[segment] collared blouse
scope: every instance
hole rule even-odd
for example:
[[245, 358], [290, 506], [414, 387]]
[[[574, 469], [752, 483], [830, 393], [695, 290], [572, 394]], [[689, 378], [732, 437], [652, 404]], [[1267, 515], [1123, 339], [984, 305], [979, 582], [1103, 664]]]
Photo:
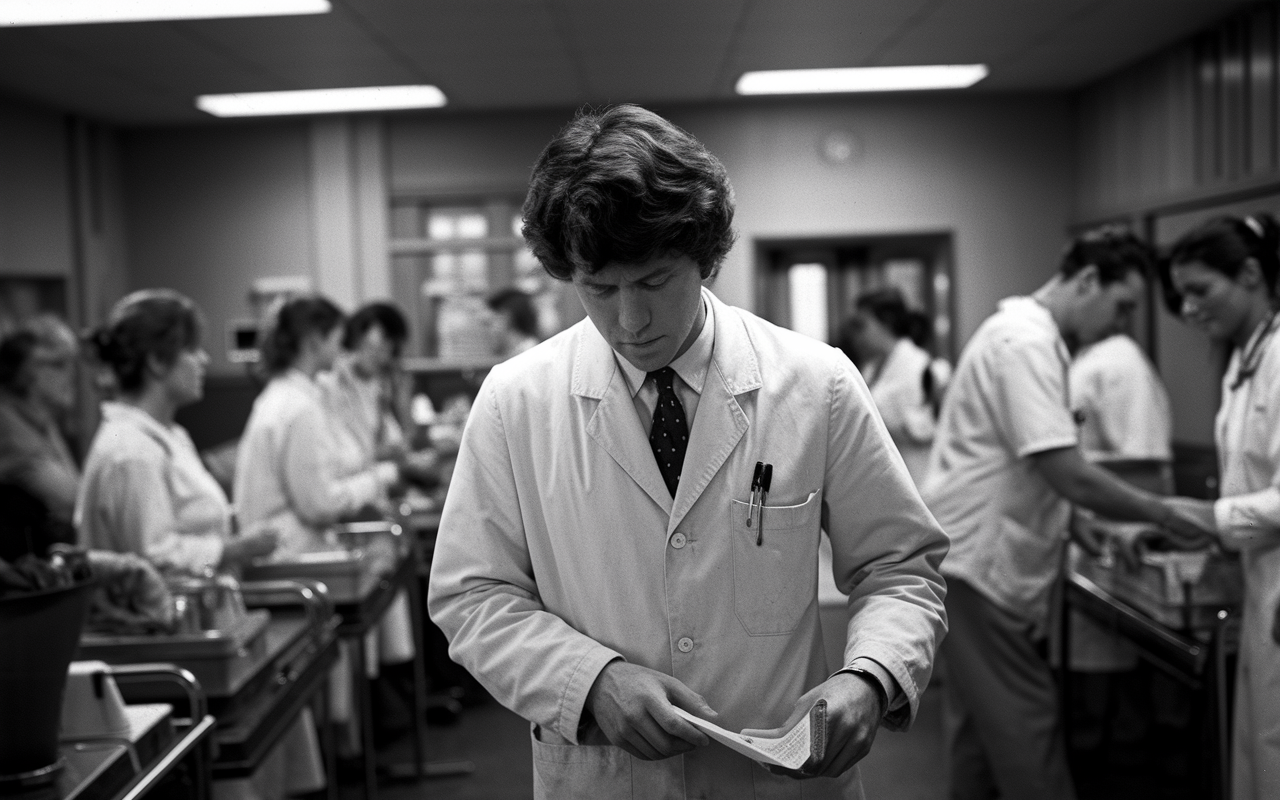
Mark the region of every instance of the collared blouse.
[[87, 459], [75, 515], [81, 541], [86, 547], [141, 554], [162, 569], [205, 575], [219, 566], [225, 541], [232, 534], [232, 510], [224, 491], [204, 466], [187, 432], [177, 424], [166, 426], [142, 410], [116, 401], [102, 405], [103, 423], [96, 434]]

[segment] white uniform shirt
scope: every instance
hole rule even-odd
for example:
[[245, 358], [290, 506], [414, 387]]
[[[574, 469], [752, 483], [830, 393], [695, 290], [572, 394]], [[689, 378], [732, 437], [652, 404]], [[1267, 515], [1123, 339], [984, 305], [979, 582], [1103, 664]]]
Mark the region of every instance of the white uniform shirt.
[[1079, 436], [1082, 453], [1088, 460], [1131, 459], [1171, 460], [1172, 416], [1168, 393], [1151, 363], [1134, 340], [1126, 335], [1115, 335], [1090, 346], [1079, 353], [1071, 364], [1069, 374], [1070, 395], [1073, 409], [1080, 426]]
[[224, 542], [231, 534], [231, 507], [219, 483], [207, 472], [187, 432], [179, 425], [166, 426], [141, 409], [109, 401], [102, 406], [103, 423], [96, 434], [88, 456], [76, 508], [76, 524], [82, 544], [89, 548], [134, 553], [150, 559], [157, 567], [200, 575], [216, 568], [221, 560]]
[[932, 357], [908, 338], [900, 338], [872, 376], [868, 376], [869, 387], [878, 409], [914, 480], [918, 486], [923, 483], [936, 426], [932, 405], [924, 391], [923, 374], [930, 369], [933, 361]]
[[294, 370], [273, 378], [256, 400], [239, 447], [233, 492], [242, 524], [274, 527], [281, 535], [277, 556], [294, 555], [323, 546], [323, 531], [342, 517], [383, 499], [385, 487], [395, 478], [393, 466], [389, 473], [380, 466], [347, 475], [324, 405], [322, 391], [315, 381]]
[[1047, 625], [1049, 591], [1058, 572], [1069, 516], [1069, 503], [1050, 487], [1028, 457], [1034, 454], [1077, 445], [1077, 430], [1068, 402], [1067, 370], [1070, 356], [1050, 312], [1030, 297], [1014, 297], [1001, 301], [998, 312], [983, 322], [964, 350], [943, 406], [922, 496], [951, 540], [951, 549], [941, 568], [945, 577], [963, 580], [997, 605], [1040, 626]]

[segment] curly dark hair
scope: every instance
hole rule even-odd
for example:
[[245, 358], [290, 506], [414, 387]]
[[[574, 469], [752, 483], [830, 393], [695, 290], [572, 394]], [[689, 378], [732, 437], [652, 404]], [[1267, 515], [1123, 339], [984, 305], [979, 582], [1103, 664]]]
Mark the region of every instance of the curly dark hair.
[[523, 236], [551, 277], [569, 281], [575, 273], [594, 274], [611, 262], [635, 264], [670, 255], [685, 255], [698, 264], [703, 280], [714, 276], [734, 241], [732, 190], [723, 165], [694, 137], [658, 115], [634, 105], [619, 105], [600, 112], [581, 111], [545, 148], [534, 167], [523, 209]]
[[409, 325], [404, 313], [395, 305], [385, 302], [372, 302], [356, 310], [345, 322], [342, 343], [343, 348], [349, 351], [357, 349], [367, 333], [374, 327], [380, 328], [392, 346], [393, 355], [398, 356], [409, 334]]
[[1117, 225], [1106, 225], [1086, 232], [1078, 236], [1068, 245], [1060, 264], [1059, 271], [1063, 278], [1070, 278], [1086, 266], [1093, 266], [1097, 269], [1100, 284], [1105, 285], [1125, 280], [1130, 273], [1136, 271], [1145, 279], [1153, 273], [1157, 257], [1153, 248], [1125, 227]]
[[307, 335], [317, 333], [327, 336], [346, 319], [339, 307], [322, 295], [293, 297], [282, 303], [268, 321], [265, 329], [260, 337], [261, 366], [271, 375], [283, 373], [291, 367], [302, 351], [303, 342]]
[[192, 301], [178, 292], [166, 289], [149, 289], [135, 292], [120, 300], [113, 308], [106, 323], [90, 333], [88, 340], [98, 360], [110, 368], [120, 389], [125, 392], [133, 392], [143, 388], [149, 358], [154, 357], [165, 366], [172, 366], [181, 352], [199, 346], [202, 324], [198, 310]]

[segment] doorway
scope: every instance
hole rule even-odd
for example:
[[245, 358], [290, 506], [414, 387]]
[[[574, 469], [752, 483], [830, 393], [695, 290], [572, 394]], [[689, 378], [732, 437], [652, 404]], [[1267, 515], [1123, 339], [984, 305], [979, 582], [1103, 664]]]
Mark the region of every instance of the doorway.
[[928, 322], [925, 349], [954, 363], [956, 350], [952, 282], [952, 236], [948, 233], [807, 239], [761, 240], [757, 242], [756, 307], [765, 319], [829, 343], [835, 343], [841, 323], [852, 314], [857, 298], [865, 292], [892, 287], [899, 289], [909, 308], [922, 313]]

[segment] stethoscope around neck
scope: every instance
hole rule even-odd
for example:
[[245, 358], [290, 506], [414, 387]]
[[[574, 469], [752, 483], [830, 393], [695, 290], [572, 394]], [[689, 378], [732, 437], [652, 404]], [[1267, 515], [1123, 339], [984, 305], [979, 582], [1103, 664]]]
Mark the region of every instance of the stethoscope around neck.
[[1242, 352], [1239, 368], [1229, 389], [1234, 392], [1250, 381], [1259, 368], [1262, 359], [1266, 349], [1267, 342], [1276, 331], [1280, 320], [1280, 309], [1273, 308], [1265, 323], [1265, 327], [1249, 347]]

